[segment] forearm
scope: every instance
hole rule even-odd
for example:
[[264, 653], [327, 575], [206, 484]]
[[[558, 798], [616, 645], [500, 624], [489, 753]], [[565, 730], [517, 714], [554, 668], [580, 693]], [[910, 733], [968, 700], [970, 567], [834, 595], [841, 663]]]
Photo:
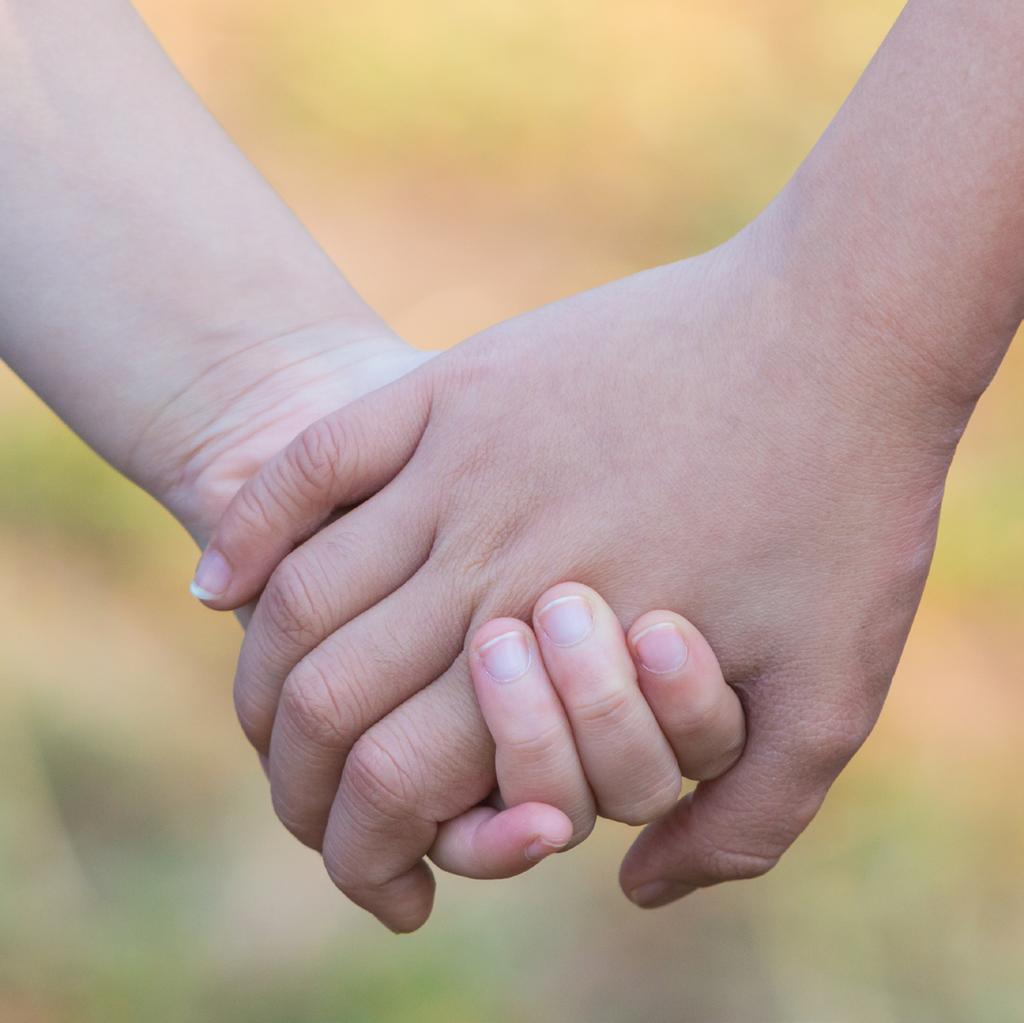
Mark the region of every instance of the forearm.
[[823, 308], [856, 325], [859, 344], [851, 337], [847, 357], [875, 361], [885, 374], [927, 380], [930, 396], [945, 395], [958, 410], [969, 410], [990, 379], [1024, 314], [1024, 81], [1019, 70], [1024, 46], [1024, 7], [1015, 0], [912, 0], [832, 125], [768, 213], [787, 238], [786, 252], [799, 286], [817, 293]]
[[295, 333], [307, 324], [340, 319], [377, 332], [381, 326], [286, 207], [220, 129], [164, 55], [128, 2], [121, 0], [0, 0], [0, 354], [70, 425], [116, 466], [130, 473], [131, 448], [160, 410], [211, 372], [257, 344]]

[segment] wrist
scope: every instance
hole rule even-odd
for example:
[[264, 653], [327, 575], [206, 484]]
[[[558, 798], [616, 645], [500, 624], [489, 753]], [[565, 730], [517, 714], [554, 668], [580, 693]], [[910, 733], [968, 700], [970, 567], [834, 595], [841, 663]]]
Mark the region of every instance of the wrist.
[[779, 239], [777, 263], [824, 326], [823, 337], [841, 340], [844, 350], [828, 353], [873, 385], [878, 397], [922, 417], [922, 422], [952, 423], [961, 429], [993, 376], [1024, 314], [1024, 149], [1020, 77], [1016, 71], [1024, 23], [1019, 6], [1009, 2], [973, 4], [954, 1], [908, 4], [877, 54], [824, 135], [762, 219]]
[[410, 348], [374, 317], [357, 319], [329, 318], [257, 342], [240, 338], [224, 344], [218, 358], [153, 415], [134, 443], [124, 466], [125, 473], [171, 511], [198, 540], [203, 541], [238, 487], [307, 425], [338, 407], [408, 371], [428, 356]]
[[910, 267], [900, 262], [862, 221], [863, 211], [844, 201], [839, 188], [803, 169], [750, 228], [751, 245], [773, 285], [786, 316], [795, 313], [813, 328], [793, 332], [808, 349], [798, 354], [821, 365], [854, 403], [906, 426], [926, 442], [952, 452], [978, 400], [991, 381], [1019, 325], [1024, 292], [1008, 274], [990, 276], [967, 296], [943, 293], [943, 274], [927, 275], [928, 257]]

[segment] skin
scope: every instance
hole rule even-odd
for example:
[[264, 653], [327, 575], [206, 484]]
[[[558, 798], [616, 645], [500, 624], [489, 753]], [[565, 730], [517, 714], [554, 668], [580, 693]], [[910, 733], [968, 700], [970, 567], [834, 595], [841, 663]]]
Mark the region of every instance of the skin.
[[485, 623], [469, 641], [469, 662], [477, 701], [495, 746], [495, 767], [502, 811], [485, 805], [440, 828], [429, 856], [442, 869], [473, 876], [502, 877], [522, 872], [550, 854], [577, 845], [592, 831], [596, 814], [638, 824], [654, 820], [678, 801], [681, 777], [709, 779], [723, 774], [739, 757], [746, 736], [742, 710], [706, 640], [690, 622], [667, 610], [644, 614], [626, 635], [607, 603], [589, 587], [565, 582], [542, 594], [534, 605], [533, 625], [505, 617]]
[[302, 429], [330, 411], [396, 378], [427, 359], [399, 340], [355, 292], [279, 198], [236, 148], [174, 69], [129, 3], [118, 0], [0, 0], [0, 356], [105, 459], [157, 498], [203, 543], [237, 488]]
[[[337, 886], [396, 930], [415, 929], [429, 916], [434, 886], [424, 861], [442, 823], [475, 807], [493, 785], [493, 752], [473, 694], [465, 636], [488, 617], [524, 614], [532, 593], [569, 576], [595, 587], [626, 624], [649, 604], [691, 607], [745, 704], [749, 740], [738, 764], [644, 831], [622, 865], [622, 886], [640, 905], [661, 905], [699, 887], [765, 873], [811, 820], [835, 777], [867, 736], [882, 705], [927, 577], [946, 474], [958, 440], [1021, 319], [1024, 257], [1024, 89], [1015, 68], [1024, 15], [1012, 2], [977, 5], [947, 1], [910, 6], [831, 128], [779, 199], [742, 234], [712, 253], [628, 278], [491, 329], [403, 379], [312, 427], [241, 491], [219, 527], [196, 579], [218, 575], [211, 606], [229, 608], [263, 593], [243, 647], [236, 684], [239, 719], [268, 764], [277, 814], [300, 839], [319, 849]], [[357, 505], [344, 519], [321, 528], [336, 509]]]
[[[338, 407], [424, 363], [427, 357], [403, 344], [360, 299], [267, 186], [236, 150], [174, 71], [129, 5], [112, 0], [0, 2], [0, 70], [6, 75], [0, 105], [2, 208], [5, 231], [0, 257], [1, 350], [6, 360], [107, 459], [159, 498], [200, 541], [205, 538], [240, 484], [303, 428]], [[554, 818], [556, 830], [569, 820], [554, 806], [509, 810], [490, 828], [451, 829], [435, 855], [453, 869], [473, 870], [460, 851], [465, 845], [493, 877], [530, 866], [520, 843], [498, 847], [493, 841]], [[111, 379], [118, 383], [115, 417], [106, 398]], [[509, 781], [509, 803], [519, 802], [514, 772]], [[678, 790], [678, 768], [672, 763], [668, 782]], [[622, 636], [609, 646], [624, 657]], [[621, 808], [640, 820], [643, 807]]]
[[[421, 859], [435, 841], [439, 824], [475, 806], [493, 786], [493, 756], [471, 687], [464, 637], [488, 617], [525, 614], [531, 593], [565, 575], [588, 581], [629, 624], [645, 601], [692, 604], [747, 712], [750, 739], [740, 764], [648, 833], [672, 840], [677, 878], [690, 887], [764, 872], [810, 820], [833, 779], [875, 721], [923, 586], [951, 447], [872, 402], [848, 402], [850, 369], [828, 401], [820, 388], [830, 378], [813, 353], [813, 320], [797, 353], [792, 337], [752, 331], [752, 324], [791, 323], [780, 315], [772, 282], [749, 279], [751, 254], [733, 249], [649, 273], [532, 314], [527, 323], [487, 334], [312, 429], [241, 492], [212, 541], [230, 564], [256, 576], [241, 594], [248, 601], [288, 544], [339, 505], [364, 502], [287, 555], [270, 576], [249, 627], [238, 667], [235, 701], [248, 738], [267, 756], [275, 809], [298, 838], [322, 850], [326, 867], [342, 891], [396, 929], [413, 929], [429, 914], [432, 885]], [[627, 862], [629, 891], [658, 880]], [[562, 368], [585, 363], [591, 371], [569, 383]], [[796, 402], [813, 387], [817, 401]]]

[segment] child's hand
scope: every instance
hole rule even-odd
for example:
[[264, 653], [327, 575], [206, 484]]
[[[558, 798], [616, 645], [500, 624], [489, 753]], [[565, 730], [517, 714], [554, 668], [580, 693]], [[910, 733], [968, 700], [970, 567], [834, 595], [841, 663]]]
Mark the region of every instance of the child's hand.
[[447, 871], [495, 878], [520, 873], [550, 854], [582, 841], [593, 828], [595, 814], [632, 824], [645, 824], [670, 810], [678, 800], [681, 776], [705, 781], [722, 775], [739, 758], [745, 739], [744, 715], [737, 695], [725, 681], [713, 650], [694, 626], [672, 611], [651, 611], [639, 618], [625, 635], [613, 611], [592, 588], [566, 582], [545, 592], [535, 604], [532, 627], [511, 617], [491, 620], [476, 631], [469, 646], [471, 670], [479, 704], [496, 746], [496, 773], [504, 811], [483, 807], [441, 827], [430, 858]]

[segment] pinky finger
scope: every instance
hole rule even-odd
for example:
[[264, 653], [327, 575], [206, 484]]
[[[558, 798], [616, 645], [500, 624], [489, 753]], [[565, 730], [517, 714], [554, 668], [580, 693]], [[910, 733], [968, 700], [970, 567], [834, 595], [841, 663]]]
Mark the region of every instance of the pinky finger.
[[521, 804], [509, 809], [500, 811], [488, 806], [479, 806], [440, 826], [429, 856], [438, 867], [450, 873], [481, 879], [494, 879], [511, 877], [526, 871], [551, 854], [567, 846], [573, 835], [573, 824], [566, 815], [554, 807], [535, 802]]

